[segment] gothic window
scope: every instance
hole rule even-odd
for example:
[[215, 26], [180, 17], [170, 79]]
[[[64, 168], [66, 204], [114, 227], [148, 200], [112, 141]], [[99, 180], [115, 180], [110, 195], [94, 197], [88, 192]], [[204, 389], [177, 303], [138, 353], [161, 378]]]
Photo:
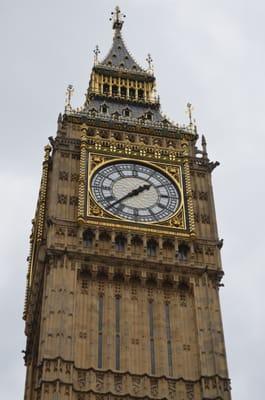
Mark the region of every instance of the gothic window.
[[151, 370], [151, 374], [155, 374], [155, 352], [154, 333], [154, 325], [153, 306], [153, 301], [149, 301], [148, 303], [148, 307], [149, 325], [150, 345], [150, 358]]
[[131, 241], [132, 249], [132, 254], [136, 254], [137, 255], [141, 254], [143, 246], [143, 242], [141, 238], [137, 235], [135, 237], [134, 235]]
[[129, 91], [129, 97], [133, 99], [135, 98], [135, 89], [134, 88], [130, 88]]
[[117, 85], [113, 85], [112, 88], [112, 94], [113, 96], [117, 96], [118, 94], [118, 86]]
[[100, 295], [98, 299], [98, 368], [102, 368], [103, 362], [103, 301], [104, 299], [102, 295]]
[[95, 108], [91, 108], [93, 109], [89, 110], [94, 117], [98, 112]]
[[120, 63], [120, 67], [123, 68], [124, 68], [124, 63]]
[[125, 248], [126, 240], [126, 238], [122, 235], [120, 234], [116, 236], [115, 241], [115, 246], [117, 251], [119, 252], [123, 252]]
[[106, 104], [102, 104], [100, 107], [100, 111], [103, 113], [108, 113], [108, 106]]
[[174, 246], [173, 241], [168, 239], [163, 242], [163, 253], [166, 258], [172, 258], [174, 254]]
[[83, 232], [83, 242], [86, 247], [92, 247], [94, 238], [94, 232], [89, 229], [88, 229]]
[[119, 119], [120, 115], [118, 112], [116, 112], [112, 114], [112, 117], [115, 119]]
[[188, 245], [184, 243], [181, 243], [179, 247], [179, 259], [183, 261], [186, 261], [188, 258], [189, 250], [190, 250]]
[[146, 119], [151, 121], [153, 119], [153, 115], [152, 112], [147, 112], [145, 116], [146, 116]]
[[173, 371], [172, 354], [172, 340], [171, 335], [170, 316], [170, 310], [168, 302], [167, 304], [166, 302], [165, 307], [166, 332], [167, 342], [168, 357], [168, 361], [169, 375], [171, 376], [173, 375]]
[[121, 91], [121, 95], [122, 97], [126, 97], [127, 93], [127, 91], [126, 87], [122, 86], [120, 90]]
[[123, 111], [123, 115], [126, 117], [130, 117], [131, 113], [131, 110], [129, 108], [125, 108]]
[[110, 248], [111, 243], [111, 239], [110, 235], [107, 232], [103, 231], [105, 232], [101, 232], [99, 236], [100, 244], [101, 249], [105, 250], [109, 250]]
[[157, 242], [153, 239], [149, 239], [147, 242], [147, 255], [153, 257], [157, 255]]
[[167, 119], [163, 119], [162, 122], [165, 126], [168, 126], [169, 125], [169, 121]]
[[115, 366], [116, 370], [119, 370], [120, 368], [120, 300], [121, 300], [120, 296], [116, 296], [115, 299], [115, 332], [116, 330], [115, 343], [116, 350], [115, 353]]
[[139, 89], [138, 92], [138, 99], [140, 100], [144, 99], [144, 91], [141, 89]]
[[103, 93], [107, 95], [109, 94], [109, 85], [105, 83], [103, 86]]

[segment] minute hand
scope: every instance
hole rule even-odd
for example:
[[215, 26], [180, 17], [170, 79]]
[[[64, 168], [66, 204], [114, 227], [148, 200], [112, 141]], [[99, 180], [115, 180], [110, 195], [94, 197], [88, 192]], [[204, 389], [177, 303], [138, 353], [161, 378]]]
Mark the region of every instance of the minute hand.
[[108, 206], [111, 207], [112, 207], [122, 201], [126, 199], [137, 195], [145, 190], [150, 190], [148, 189], [152, 186], [150, 185], [142, 185], [144, 186], [139, 186], [138, 188], [133, 190], [126, 195], [119, 199], [113, 203]]

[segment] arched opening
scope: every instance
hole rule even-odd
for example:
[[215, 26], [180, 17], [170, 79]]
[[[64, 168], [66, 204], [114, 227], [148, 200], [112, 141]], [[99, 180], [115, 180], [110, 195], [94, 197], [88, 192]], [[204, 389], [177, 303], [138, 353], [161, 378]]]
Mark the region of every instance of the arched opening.
[[102, 113], [106, 113], [104, 114], [108, 113], [108, 106], [106, 104], [102, 104], [104, 105], [101, 105], [100, 109]]
[[146, 119], [151, 121], [153, 119], [153, 115], [152, 112], [147, 112], [146, 115]]
[[94, 236], [94, 232], [89, 229], [88, 229], [83, 232], [83, 240], [84, 246], [89, 248], [93, 246]]
[[120, 90], [121, 92], [121, 96], [125, 98], [127, 94], [127, 90], [126, 87], [122, 86]]
[[117, 96], [118, 94], [118, 86], [117, 85], [113, 85], [112, 88], [112, 94], [113, 96]]
[[126, 239], [122, 234], [118, 234], [115, 239], [115, 247], [116, 251], [121, 252], [125, 251]]
[[103, 83], [103, 94], [108, 95], [109, 93], [109, 86], [106, 82], [104, 85]]
[[174, 254], [174, 245], [172, 240], [168, 239], [163, 242], [163, 254], [166, 259], [170, 259], [173, 258]]
[[134, 88], [130, 88], [129, 91], [129, 97], [132, 99], [136, 98], [135, 97], [135, 89]]
[[132, 255], [140, 255], [142, 252], [143, 246], [143, 242], [141, 238], [137, 235], [134, 235], [131, 241], [131, 245]]
[[186, 261], [188, 258], [189, 250], [190, 250], [189, 246], [185, 243], [181, 243], [179, 246], [178, 253], [179, 260]]
[[157, 242], [153, 239], [149, 239], [147, 242], [147, 256], [154, 257], [157, 255], [157, 250], [158, 246]]
[[111, 246], [111, 238], [109, 233], [105, 231], [104, 231], [99, 234], [99, 236], [100, 246], [102, 250], [109, 250]]
[[144, 99], [144, 91], [141, 89], [139, 89], [138, 92], [138, 99], [140, 100]]
[[118, 112], [116, 112], [112, 114], [112, 117], [115, 119], [119, 119], [120, 115]]
[[131, 113], [131, 110], [128, 108], [127, 108], [123, 110], [123, 115], [126, 117], [130, 117]]

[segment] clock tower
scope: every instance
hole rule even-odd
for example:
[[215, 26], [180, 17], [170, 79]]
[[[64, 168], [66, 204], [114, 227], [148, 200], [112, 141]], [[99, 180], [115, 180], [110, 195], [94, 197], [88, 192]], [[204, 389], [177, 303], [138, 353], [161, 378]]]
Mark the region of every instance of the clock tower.
[[172, 123], [161, 112], [156, 90], [151, 57], [147, 59], [148, 69], [141, 68], [127, 50], [122, 37], [123, 16], [118, 7], [112, 15], [114, 35], [112, 47], [104, 59], [99, 60], [99, 51], [96, 47], [94, 64], [84, 104], [79, 110], [71, 107], [72, 86], [68, 87], [65, 113], [59, 115], [57, 132], [45, 149], [38, 203], [32, 228], [24, 319], [27, 342], [25, 353], [26, 375], [25, 400], [174, 400], [231, 399], [219, 298], [219, 289], [223, 274], [220, 257], [222, 242], [218, 236], [211, 179], [211, 173], [218, 163], [209, 161], [205, 139], [202, 135], [200, 149], [196, 146], [199, 136], [191, 117], [187, 126]]

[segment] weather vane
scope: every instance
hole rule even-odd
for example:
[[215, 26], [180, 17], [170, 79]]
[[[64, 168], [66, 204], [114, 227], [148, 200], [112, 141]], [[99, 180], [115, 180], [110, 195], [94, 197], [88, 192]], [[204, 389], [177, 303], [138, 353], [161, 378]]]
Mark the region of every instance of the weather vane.
[[100, 53], [99, 47], [97, 44], [96, 46], [93, 52], [94, 52], [94, 64], [97, 64], [98, 62], [98, 57]]
[[121, 14], [121, 12], [119, 6], [116, 6], [115, 9], [115, 11], [111, 13], [110, 21], [113, 21], [113, 29], [121, 29], [124, 21], [123, 20], [126, 16], [125, 14]]
[[150, 52], [147, 56], [146, 60], [148, 64], [148, 72], [153, 72], [153, 60], [150, 54]]
[[72, 110], [71, 101], [72, 96], [74, 92], [74, 89], [73, 85], [69, 84], [66, 91], [65, 108], [66, 111], [68, 111]]

